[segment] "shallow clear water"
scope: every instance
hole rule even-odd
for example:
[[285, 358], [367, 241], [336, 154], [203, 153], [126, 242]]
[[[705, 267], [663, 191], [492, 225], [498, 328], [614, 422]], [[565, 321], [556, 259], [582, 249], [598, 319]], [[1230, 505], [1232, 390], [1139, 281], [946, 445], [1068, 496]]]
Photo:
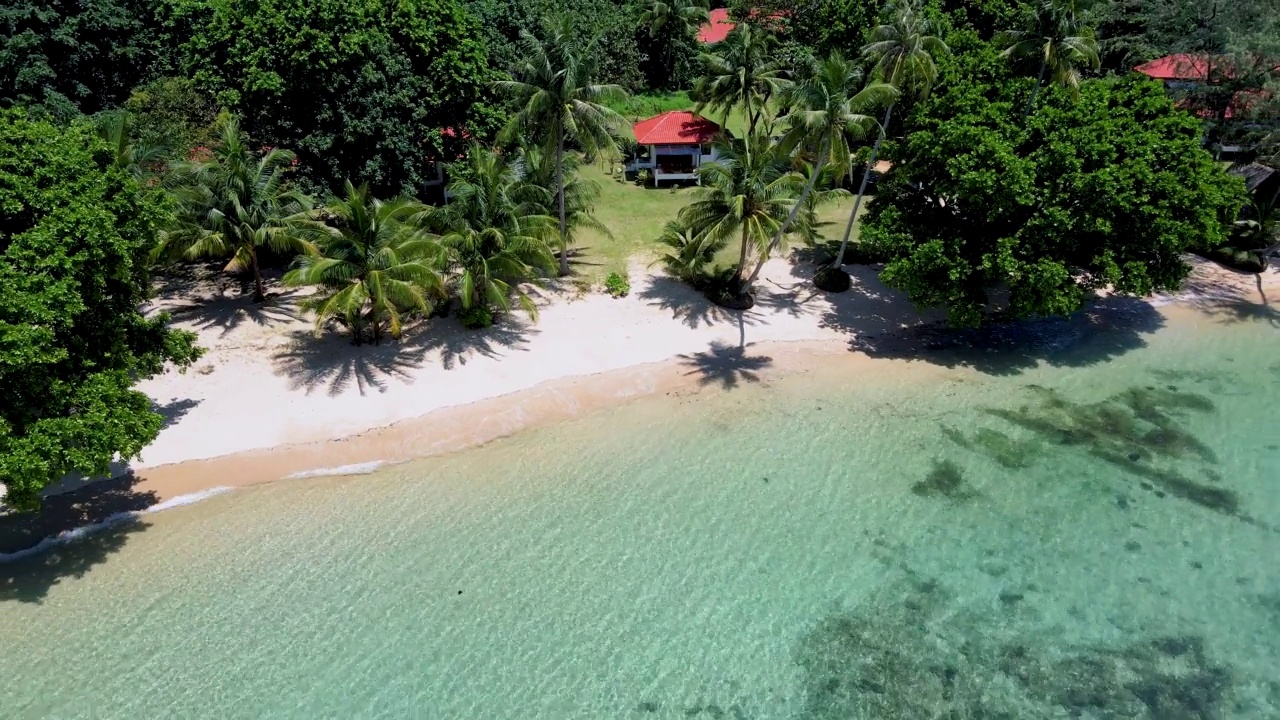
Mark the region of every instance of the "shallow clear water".
[[733, 389], [645, 400], [470, 450], [357, 477], [294, 481], [228, 494], [95, 535], [39, 558], [0, 566], [0, 717], [856, 718], [1280, 718], [1280, 331], [1263, 321], [1181, 321], [1141, 333], [1123, 316], [1110, 331], [1059, 323], [954, 349], [923, 338], [930, 360], [889, 372], [775, 372], [763, 358], [708, 364], [708, 383], [731, 382]]

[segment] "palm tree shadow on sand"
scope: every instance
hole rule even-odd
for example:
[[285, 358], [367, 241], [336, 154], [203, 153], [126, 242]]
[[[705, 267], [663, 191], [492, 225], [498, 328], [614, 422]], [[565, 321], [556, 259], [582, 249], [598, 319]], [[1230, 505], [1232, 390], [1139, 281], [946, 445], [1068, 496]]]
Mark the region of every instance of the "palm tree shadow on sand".
[[653, 276], [636, 294], [650, 306], [670, 312], [672, 317], [692, 329], [720, 324], [759, 325], [763, 319], [759, 314], [752, 311], [737, 311], [715, 305], [699, 292], [681, 281], [665, 276]]
[[465, 364], [473, 357], [499, 358], [510, 352], [526, 350], [529, 337], [537, 331], [522, 321], [508, 318], [491, 327], [481, 330], [468, 330], [452, 319], [444, 319], [406, 328], [401, 341], [389, 340], [377, 345], [354, 345], [348, 336], [333, 332], [317, 337], [313, 332], [300, 330], [290, 333], [290, 341], [273, 355], [276, 373], [289, 379], [291, 389], [304, 391], [309, 394], [323, 388], [330, 397], [343, 394], [353, 387], [363, 396], [371, 392], [386, 393], [392, 380], [410, 384], [414, 379], [413, 371], [421, 368], [436, 356], [446, 371]]

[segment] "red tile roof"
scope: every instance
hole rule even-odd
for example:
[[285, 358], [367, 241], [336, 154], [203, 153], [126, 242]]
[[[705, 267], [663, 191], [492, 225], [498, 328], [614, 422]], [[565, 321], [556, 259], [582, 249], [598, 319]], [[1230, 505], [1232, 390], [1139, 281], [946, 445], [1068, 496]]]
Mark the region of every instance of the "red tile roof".
[[1160, 80], [1188, 80], [1203, 81], [1207, 79], [1209, 72], [1209, 61], [1204, 55], [1175, 54], [1159, 58], [1135, 67], [1136, 71]]
[[710, 142], [720, 131], [720, 125], [688, 111], [670, 111], [642, 121], [634, 125], [634, 132], [638, 145], [700, 145]]
[[728, 10], [723, 8], [710, 10], [709, 21], [700, 28], [697, 37], [698, 42], [708, 44], [718, 43], [724, 40], [735, 27], [735, 23], [730, 19]]

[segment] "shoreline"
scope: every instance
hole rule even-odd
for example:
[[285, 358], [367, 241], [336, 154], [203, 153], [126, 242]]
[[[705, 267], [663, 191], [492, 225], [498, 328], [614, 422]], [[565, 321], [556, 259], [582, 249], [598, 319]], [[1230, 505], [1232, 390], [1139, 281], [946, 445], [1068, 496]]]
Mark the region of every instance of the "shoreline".
[[[0, 563], [38, 552], [49, 545], [72, 540], [90, 531], [232, 490], [284, 480], [367, 473], [386, 466], [475, 447], [524, 431], [660, 394], [692, 396], [733, 375], [735, 358], [743, 357], [737, 339], [750, 357], [768, 356], [768, 367], [758, 372], [765, 381], [782, 375], [855, 365], [874, 369], [877, 378], [906, 369], [952, 373], [958, 370], [901, 353], [876, 356], [856, 346], [863, 339], [914, 336], [932, 330], [938, 321], [924, 318], [881, 318], [865, 332], [831, 328], [829, 296], [814, 295], [796, 305], [817, 298], [824, 301], [816, 313], [781, 305], [771, 308], [775, 317], [735, 322], [730, 313], [703, 307], [701, 327], [693, 326], [676, 311], [661, 320], [673, 329], [693, 330], [673, 343], [659, 344], [629, 358], [610, 355], [585, 364], [603, 368], [555, 376], [504, 392], [485, 395], [493, 386], [479, 386], [480, 396], [410, 414], [334, 435], [335, 428], [313, 416], [313, 438], [202, 456], [198, 447], [188, 446], [189, 456], [157, 464], [137, 463], [115, 478], [69, 483], [48, 497], [44, 511], [33, 516], [0, 516]], [[1179, 294], [1131, 301], [1163, 316], [1192, 322], [1226, 312], [1245, 316], [1257, 311], [1275, 314], [1280, 294], [1280, 272], [1271, 269], [1260, 285], [1265, 303], [1252, 298], [1258, 293], [1247, 276], [1199, 263], [1184, 289]], [[873, 287], [874, 271], [869, 278], [855, 274], [855, 282], [864, 285], [854, 302], [885, 289]], [[172, 375], [168, 379], [200, 384], [201, 374]], [[619, 313], [609, 298], [595, 298], [597, 306]], [[492, 362], [512, 362], [512, 356], [479, 356]], [[385, 389], [373, 398], [355, 396], [373, 405], [384, 397]], [[747, 328], [764, 339], [747, 341]], [[702, 350], [678, 351], [691, 343]], [[337, 410], [345, 406], [329, 395]], [[906, 301], [897, 298], [894, 303], [900, 310]], [[589, 301], [564, 301], [568, 307]], [[454, 369], [442, 363], [444, 374]]]

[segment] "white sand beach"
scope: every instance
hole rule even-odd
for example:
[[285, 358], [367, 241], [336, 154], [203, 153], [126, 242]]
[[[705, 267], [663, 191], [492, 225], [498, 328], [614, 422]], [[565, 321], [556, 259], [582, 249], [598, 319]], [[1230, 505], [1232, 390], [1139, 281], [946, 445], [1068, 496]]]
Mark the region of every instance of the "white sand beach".
[[[140, 469], [292, 444], [310, 443], [350, 436], [444, 409], [522, 391], [554, 380], [609, 372], [694, 354], [731, 351], [745, 344], [809, 341], [848, 347], [851, 340], [879, 335], [943, 317], [935, 312], [921, 318], [901, 294], [884, 286], [870, 267], [853, 265], [854, 289], [834, 296], [814, 290], [803, 277], [811, 268], [778, 258], [769, 263], [758, 286], [760, 303], [743, 314], [718, 308], [687, 287], [637, 265], [632, 269], [633, 291], [619, 300], [599, 292], [576, 296], [566, 292], [544, 294], [536, 324], [517, 314], [488, 331], [467, 331], [452, 318], [430, 320], [430, 326], [411, 328], [402, 341], [359, 347], [335, 330], [316, 336], [308, 319], [299, 318], [289, 292], [256, 306], [234, 288], [219, 289], [207, 279], [175, 296], [158, 296], [154, 309], [171, 312], [178, 326], [196, 331], [208, 353], [186, 373], [171, 371], [140, 384], [170, 420], [157, 439], [131, 467]], [[1273, 269], [1262, 278], [1261, 299], [1253, 275], [1232, 272], [1198, 260], [1179, 304], [1267, 308], [1280, 307], [1280, 271]], [[656, 383], [653, 374], [639, 374], [630, 384], [625, 375], [613, 377], [620, 395], [633, 395]], [[507, 409], [520, 414], [519, 402]]]

